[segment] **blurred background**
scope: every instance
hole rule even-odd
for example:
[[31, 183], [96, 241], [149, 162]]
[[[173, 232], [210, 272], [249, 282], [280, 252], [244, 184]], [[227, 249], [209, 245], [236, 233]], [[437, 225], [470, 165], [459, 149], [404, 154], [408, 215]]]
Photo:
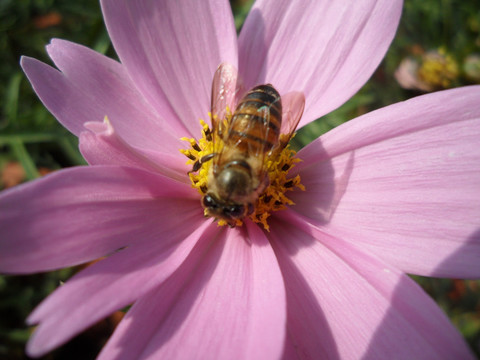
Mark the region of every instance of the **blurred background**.
[[[33, 92], [19, 65], [20, 55], [27, 55], [51, 64], [44, 48], [53, 37], [61, 38], [85, 45], [111, 57], [116, 58], [103, 23], [98, 0], [0, 0], [0, 190], [34, 179], [56, 170], [85, 163], [79, 152], [77, 139], [62, 128], [44, 107]], [[404, 11], [397, 35], [386, 57], [369, 82], [349, 101], [337, 110], [302, 129], [294, 139], [296, 147], [302, 147], [320, 135], [346, 121], [369, 111], [428, 92], [471, 84], [480, 84], [480, 2], [476, 0], [405, 0]], [[25, 325], [25, 318], [38, 303], [79, 269], [75, 268], [50, 273], [27, 276], [0, 276], [0, 359], [28, 359], [24, 352], [25, 344], [33, 330]], [[480, 281], [441, 279], [413, 278], [431, 295], [462, 333], [476, 354], [480, 355]], [[93, 359], [108, 338], [122, 316], [122, 312], [117, 312], [42, 359]], [[237, 26], [239, 30], [253, 0], [231, 0]]]

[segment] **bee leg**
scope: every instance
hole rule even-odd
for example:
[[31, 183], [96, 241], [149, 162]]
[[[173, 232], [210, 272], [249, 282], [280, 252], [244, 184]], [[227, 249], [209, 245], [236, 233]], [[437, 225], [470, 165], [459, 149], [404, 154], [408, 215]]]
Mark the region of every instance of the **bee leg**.
[[191, 171], [187, 172], [189, 173], [198, 171], [204, 163], [210, 160], [218, 154], [216, 153], [213, 153], [206, 155], [201, 158], [194, 163]]
[[270, 181], [267, 175], [266, 177], [265, 175], [264, 179], [263, 179], [255, 190], [258, 195], [262, 193], [270, 184]]

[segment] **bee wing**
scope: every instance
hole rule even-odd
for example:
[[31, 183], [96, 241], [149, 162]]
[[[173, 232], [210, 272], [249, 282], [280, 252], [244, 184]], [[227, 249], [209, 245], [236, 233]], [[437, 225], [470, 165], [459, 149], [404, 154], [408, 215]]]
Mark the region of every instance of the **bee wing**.
[[229, 124], [225, 125], [224, 120], [227, 114], [227, 106], [233, 114], [239, 96], [243, 93], [243, 83], [239, 77], [237, 69], [231, 64], [227, 62], [224, 62], [219, 65], [216, 70], [212, 81], [211, 104], [212, 138], [214, 152], [219, 154], [213, 158], [214, 167], [214, 171], [216, 171], [216, 166], [220, 161], [223, 150], [218, 151], [218, 142], [216, 138], [226, 136], [226, 132]]
[[280, 148], [283, 149], [287, 145], [295, 131], [301, 118], [302, 117], [305, 105], [305, 95], [301, 92], [290, 92], [282, 96], [282, 106], [283, 110], [282, 119], [281, 129], [280, 133], [288, 136], [283, 136], [280, 142]]
[[215, 72], [212, 83], [211, 104], [211, 114], [213, 131], [214, 133], [221, 129], [222, 123], [226, 116], [226, 112], [227, 106], [233, 113], [237, 99], [243, 88], [242, 83], [238, 77], [238, 71], [232, 64], [225, 62], [220, 64]]

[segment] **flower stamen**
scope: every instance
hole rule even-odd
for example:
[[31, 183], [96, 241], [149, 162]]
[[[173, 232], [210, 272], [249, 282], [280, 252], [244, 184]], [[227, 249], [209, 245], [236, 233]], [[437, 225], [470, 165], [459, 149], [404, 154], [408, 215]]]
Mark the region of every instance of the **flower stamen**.
[[[267, 156], [263, 165], [265, 172], [265, 176], [268, 177], [268, 185], [258, 197], [254, 205], [253, 212], [247, 216], [254, 222], [261, 224], [269, 232], [269, 227], [267, 220], [272, 212], [286, 209], [286, 205], [294, 205], [294, 202], [288, 198], [286, 193], [296, 189], [305, 190], [304, 186], [301, 183], [300, 174], [293, 177], [288, 176], [289, 171], [301, 160], [295, 156], [296, 152], [288, 145], [282, 148], [280, 147]], [[191, 138], [181, 138], [190, 144], [190, 149], [182, 149], [179, 151], [188, 158], [187, 165], [192, 165], [192, 170], [187, 172], [193, 187], [197, 189], [203, 197], [209, 189], [209, 175], [210, 169], [214, 161], [208, 161], [215, 158], [215, 154], [220, 154], [225, 145], [222, 136], [217, 132], [215, 134], [205, 121], [199, 120], [202, 127], [202, 137], [198, 140]], [[218, 219], [219, 226], [233, 225], [222, 219]], [[223, 123], [227, 124], [231, 117], [231, 113], [227, 110], [227, 117]], [[236, 219], [234, 226], [241, 226], [244, 221]], [[280, 141], [288, 139], [286, 134], [280, 136]], [[209, 216], [206, 210], [204, 215]]]

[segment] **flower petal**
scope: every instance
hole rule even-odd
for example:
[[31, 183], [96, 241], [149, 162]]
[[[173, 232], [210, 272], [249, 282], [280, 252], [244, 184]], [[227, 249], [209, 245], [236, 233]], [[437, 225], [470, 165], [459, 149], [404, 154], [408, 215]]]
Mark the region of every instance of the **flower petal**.
[[445, 315], [417, 284], [401, 272], [366, 254], [341, 239], [324, 234], [313, 227], [285, 212], [278, 221], [272, 221], [272, 245], [279, 261], [285, 281], [287, 292], [288, 325], [289, 343], [285, 349], [291, 353], [293, 347], [299, 359], [472, 359], [473, 355], [460, 335]]
[[83, 129], [83, 123], [87, 121], [102, 120], [105, 115], [105, 110], [94, 106], [89, 106], [92, 102], [88, 95], [79, 91], [65, 77], [61, 72], [35, 59], [29, 57], [23, 56], [20, 63], [23, 70], [26, 74], [34, 90], [47, 109], [52, 113], [59, 122], [73, 134], [78, 135]]
[[[191, 223], [184, 227], [173, 226], [169, 228], [164, 227], [163, 232], [157, 241], [138, 246], [134, 245], [88, 267], [76, 275], [39, 305], [28, 319], [29, 324], [40, 323], [29, 342], [26, 350], [30, 356], [41, 356], [68, 340], [73, 336], [111, 313], [132, 303], [169, 277], [184, 260], [207, 227], [217, 227], [201, 219], [199, 223]], [[197, 230], [191, 235], [191, 230], [198, 226]]]
[[[480, 135], [480, 86], [451, 90], [423, 96], [370, 113], [336, 128], [300, 152], [299, 156], [303, 161], [296, 169], [300, 174], [307, 191], [291, 195], [297, 205], [294, 209], [311, 218], [328, 233], [348, 239], [359, 246], [376, 254], [384, 260], [406, 272], [424, 275], [467, 278], [480, 276], [480, 162], [479, 140]], [[335, 190], [323, 186], [334, 178]], [[321, 212], [329, 215], [322, 218]]]
[[166, 122], [172, 120], [172, 116], [166, 112], [158, 113], [137, 90], [123, 65], [86, 47], [67, 41], [54, 39], [47, 47], [48, 53], [58, 68], [76, 91], [84, 95], [88, 102], [80, 104], [70, 104], [70, 106], [81, 106], [92, 108], [92, 112], [101, 112], [101, 116], [97, 118], [77, 119], [82, 124], [86, 121], [102, 121], [107, 116], [115, 128], [128, 143], [135, 146], [159, 151], [177, 148], [178, 138], [185, 135], [181, 132], [175, 132], [174, 124]]
[[[157, 172], [176, 180], [190, 184], [188, 177], [186, 175], [189, 169], [185, 164], [185, 157], [178, 151], [175, 152], [161, 153], [140, 149], [130, 145], [117, 133], [107, 117], [103, 123], [97, 122], [91, 122], [85, 123], [85, 128], [89, 130], [81, 132], [79, 139], [79, 147], [83, 156], [90, 165], [114, 165], [140, 168], [148, 171]], [[178, 143], [177, 148], [182, 147]]]
[[279, 358], [282, 352], [285, 334], [285, 295], [282, 278], [274, 254], [265, 237], [256, 225], [248, 224], [249, 236], [241, 229], [227, 229], [218, 237], [201, 239], [191, 256], [178, 271], [157, 290], [146, 296], [135, 304], [120, 324], [111, 340], [102, 351], [100, 359], [192, 358], [207, 359], [272, 359]]
[[164, 103], [170, 103], [171, 110], [184, 125], [185, 135], [194, 133], [193, 129], [200, 131], [198, 119], [206, 117], [209, 110], [211, 87], [214, 72], [221, 62], [226, 61], [236, 65], [237, 61], [236, 36], [231, 9], [228, 1], [155, 1], [101, 0], [102, 7], [107, 28], [120, 59], [127, 68], [130, 75], [139, 89], [152, 105], [162, 114], [166, 112]]
[[99, 167], [80, 167], [59, 171], [40, 179], [3, 192], [0, 196], [0, 232], [2, 236], [0, 243], [0, 271], [8, 273], [26, 273], [50, 270], [78, 264], [104, 256], [124, 246], [149, 241], [155, 241], [160, 238], [164, 227], [174, 225], [183, 226], [184, 222], [194, 221], [203, 217], [196, 192], [186, 185], [158, 175], [134, 168], [98, 166]]
[[339, 106], [352, 96], [367, 80], [379, 64], [386, 52], [394, 36], [401, 15], [402, 1], [383, 0], [355, 1], [308, 1], [294, 2], [287, 0], [270, 1], [266, 0], [258, 0], [254, 5], [242, 29], [239, 39], [239, 72], [244, 79], [247, 88], [260, 83], [272, 83], [282, 95], [290, 91], [303, 91], [306, 97], [305, 113], [300, 123], [301, 126], [329, 112]]

